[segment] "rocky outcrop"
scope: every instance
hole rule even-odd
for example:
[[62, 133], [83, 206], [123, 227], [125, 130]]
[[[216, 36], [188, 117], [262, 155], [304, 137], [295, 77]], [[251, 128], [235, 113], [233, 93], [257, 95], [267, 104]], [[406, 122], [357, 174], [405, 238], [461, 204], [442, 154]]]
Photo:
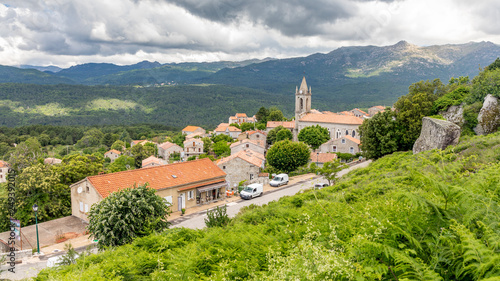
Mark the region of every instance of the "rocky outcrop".
[[447, 111], [445, 111], [439, 112], [439, 115], [443, 116], [446, 120], [455, 124], [461, 127], [462, 127], [465, 121], [463, 115], [464, 111], [463, 104], [462, 104], [458, 106], [450, 106]]
[[421, 133], [419, 137], [415, 143], [413, 147], [413, 153], [415, 154], [420, 152], [429, 150], [437, 148], [440, 149], [444, 149], [448, 146], [457, 144], [461, 133], [461, 130], [459, 126], [451, 122], [445, 120], [441, 120], [428, 117], [424, 117], [422, 123], [422, 128]]
[[496, 131], [500, 125], [500, 111], [499, 100], [495, 97], [490, 94], [488, 94], [485, 99], [483, 103], [483, 107], [482, 107], [478, 116], [478, 125], [474, 130], [477, 135], [485, 135]]

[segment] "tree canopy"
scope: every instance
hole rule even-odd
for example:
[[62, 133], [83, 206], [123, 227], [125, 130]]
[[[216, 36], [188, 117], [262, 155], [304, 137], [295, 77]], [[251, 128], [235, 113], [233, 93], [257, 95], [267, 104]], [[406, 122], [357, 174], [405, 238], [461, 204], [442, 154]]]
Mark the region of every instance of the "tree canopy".
[[287, 173], [295, 170], [299, 167], [305, 165], [309, 161], [310, 155], [310, 150], [308, 146], [304, 143], [300, 142], [293, 142], [289, 140], [285, 140], [277, 142], [268, 150], [266, 158], [269, 165], [279, 170]]
[[330, 139], [330, 135], [328, 130], [326, 128], [319, 126], [321, 125], [316, 125], [314, 126], [309, 126], [302, 129], [298, 135], [298, 140], [303, 142], [311, 146], [312, 149], [317, 149], [322, 144], [326, 142]]
[[89, 222], [88, 229], [93, 238], [98, 240], [99, 247], [110, 246], [116, 246], [129, 243], [137, 237], [141, 237], [146, 236], [156, 231], [161, 231], [167, 229], [169, 224], [166, 219], [170, 211], [166, 200], [157, 195], [155, 190], [147, 187], [147, 184], [139, 186], [125, 189], [113, 193], [91, 207], [89, 214]]
[[396, 151], [398, 150], [400, 142], [400, 130], [397, 122], [395, 118], [396, 117], [396, 113], [390, 110], [385, 110], [387, 111], [377, 113], [376, 115], [369, 119], [364, 120], [363, 124], [359, 127], [361, 138], [361, 149], [366, 157], [372, 159], [376, 159]]

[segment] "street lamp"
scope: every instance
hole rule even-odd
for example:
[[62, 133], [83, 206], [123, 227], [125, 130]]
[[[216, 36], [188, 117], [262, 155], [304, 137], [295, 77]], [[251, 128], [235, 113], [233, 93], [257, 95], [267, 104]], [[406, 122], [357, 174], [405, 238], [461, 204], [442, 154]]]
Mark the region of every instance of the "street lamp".
[[38, 205], [36, 204], [34, 204], [32, 208], [35, 213], [36, 227], [37, 243], [37, 250], [38, 254], [40, 254], [39, 247], [39, 239], [38, 230], [37, 217]]

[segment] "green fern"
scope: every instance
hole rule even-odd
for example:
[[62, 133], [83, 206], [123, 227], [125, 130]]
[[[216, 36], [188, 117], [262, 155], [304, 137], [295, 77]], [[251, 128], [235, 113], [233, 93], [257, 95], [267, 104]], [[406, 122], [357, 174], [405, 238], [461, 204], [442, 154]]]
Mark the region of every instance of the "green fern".
[[417, 258], [413, 258], [407, 255], [400, 252], [395, 252], [394, 257], [396, 264], [394, 268], [396, 272], [404, 272], [397, 276], [400, 281], [407, 280], [419, 280], [423, 281], [440, 280], [444, 279], [437, 273], [431, 269], [421, 259]]

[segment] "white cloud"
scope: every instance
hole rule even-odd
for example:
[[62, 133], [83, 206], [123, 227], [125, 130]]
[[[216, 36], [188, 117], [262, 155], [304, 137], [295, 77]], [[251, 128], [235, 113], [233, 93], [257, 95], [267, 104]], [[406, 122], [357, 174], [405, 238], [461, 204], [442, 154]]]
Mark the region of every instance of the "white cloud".
[[66, 67], [71, 64], [90, 62], [112, 62], [122, 64], [135, 63], [144, 59], [163, 62], [230, 60], [271, 57], [284, 57], [306, 55], [315, 52], [326, 52], [341, 46], [352, 45], [388, 45], [404, 39], [411, 43], [422, 45], [484, 41], [500, 42], [500, 2], [491, 0], [482, 1], [473, 5], [464, 0], [453, 1], [413, 0], [387, 1], [373, 1], [319, 0], [315, 1], [281, 0], [252, 1], [234, 0], [181, 1], [173, 0], [89, 0], [85, 1], [67, 0], [32, 0], [12, 1], [0, 6], [0, 64], [8, 65], [31, 64], [47, 65], [52, 63]]

